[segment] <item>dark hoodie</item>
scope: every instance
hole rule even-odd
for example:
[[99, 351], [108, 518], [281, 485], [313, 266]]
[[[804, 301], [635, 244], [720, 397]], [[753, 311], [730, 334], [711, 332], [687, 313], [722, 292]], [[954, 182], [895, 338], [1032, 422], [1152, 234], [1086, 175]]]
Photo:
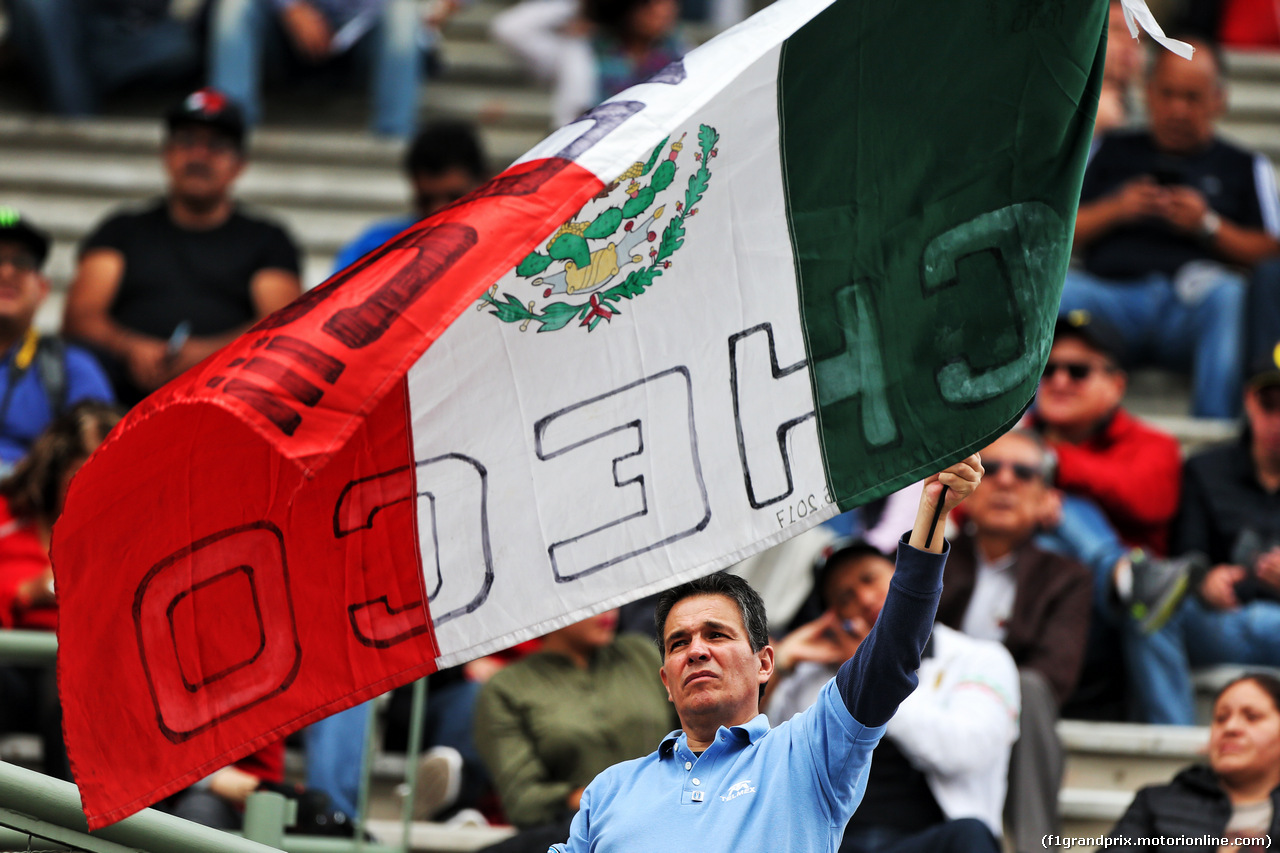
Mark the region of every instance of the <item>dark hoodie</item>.
[[[1113, 839], [1164, 838], [1184, 838], [1190, 842], [1203, 841], [1205, 836], [1222, 838], [1232, 813], [1232, 806], [1214, 771], [1206, 765], [1194, 765], [1179, 772], [1169, 784], [1147, 787], [1140, 790], [1109, 836]], [[1162, 844], [1162, 850], [1190, 853], [1217, 853], [1217, 843]], [[1280, 786], [1271, 792], [1273, 814], [1269, 832], [1273, 839], [1280, 839]]]

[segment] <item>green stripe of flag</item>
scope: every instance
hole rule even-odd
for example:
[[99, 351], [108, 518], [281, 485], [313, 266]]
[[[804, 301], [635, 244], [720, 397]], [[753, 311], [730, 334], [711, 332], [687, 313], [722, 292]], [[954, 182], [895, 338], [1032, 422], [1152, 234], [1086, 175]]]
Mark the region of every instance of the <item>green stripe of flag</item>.
[[779, 108], [784, 176], [819, 430], [831, 492], [844, 510], [899, 488], [982, 446], [1015, 421], [1031, 398], [1047, 353], [1068, 258], [1074, 219], [1102, 76], [1106, 2], [838, 2], [785, 42], [779, 69]]

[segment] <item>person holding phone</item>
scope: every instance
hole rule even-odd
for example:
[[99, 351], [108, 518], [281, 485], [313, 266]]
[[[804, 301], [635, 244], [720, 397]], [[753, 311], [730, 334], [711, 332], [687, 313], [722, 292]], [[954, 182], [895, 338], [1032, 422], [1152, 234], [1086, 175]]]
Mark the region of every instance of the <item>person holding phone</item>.
[[1074, 233], [1074, 248], [1083, 266], [1068, 272], [1059, 313], [1085, 310], [1123, 330], [1130, 366], [1152, 363], [1193, 376], [1193, 415], [1225, 419], [1237, 415], [1247, 353], [1241, 341], [1244, 332], [1246, 279], [1260, 263], [1280, 254], [1280, 205], [1272, 165], [1264, 155], [1249, 152], [1217, 137], [1215, 127], [1227, 108], [1224, 66], [1215, 44], [1192, 37], [1196, 51], [1190, 62], [1163, 50], [1154, 56], [1145, 82], [1149, 127], [1114, 131], [1102, 137], [1086, 171]]

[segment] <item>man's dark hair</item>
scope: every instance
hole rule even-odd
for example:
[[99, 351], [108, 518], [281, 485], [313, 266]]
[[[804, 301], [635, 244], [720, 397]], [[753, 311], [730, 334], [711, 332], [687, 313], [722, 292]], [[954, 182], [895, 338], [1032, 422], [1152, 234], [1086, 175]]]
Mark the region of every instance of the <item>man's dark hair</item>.
[[652, 1], [650, 0], [583, 0], [583, 14], [588, 20], [612, 32], [618, 39], [626, 40], [631, 18], [634, 10]]
[[737, 605], [753, 652], [758, 652], [769, 643], [765, 606], [760, 596], [743, 578], [721, 571], [680, 585], [662, 593], [656, 603], [654, 616], [657, 641], [665, 656], [665, 623], [671, 609], [683, 599], [701, 595], [720, 595], [729, 598]]
[[419, 132], [406, 152], [405, 169], [411, 176], [420, 174], [439, 175], [453, 168], [459, 168], [474, 176], [477, 180], [484, 179], [486, 170], [485, 157], [474, 127], [466, 122], [436, 122]]

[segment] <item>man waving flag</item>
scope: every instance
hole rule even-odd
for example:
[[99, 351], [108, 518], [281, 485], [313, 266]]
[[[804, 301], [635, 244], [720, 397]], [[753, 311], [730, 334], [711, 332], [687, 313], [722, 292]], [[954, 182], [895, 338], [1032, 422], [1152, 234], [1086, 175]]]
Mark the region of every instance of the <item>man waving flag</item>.
[[853, 506], [947, 466], [1012, 424], [1030, 399], [1047, 353], [1101, 77], [1105, 2], [963, 0], [917, 4], [855, 0], [783, 0], [559, 131], [485, 186], [360, 260], [142, 403], [76, 477], [53, 543], [60, 603], [60, 679], [70, 757], [92, 828], [121, 818], [283, 734], [411, 679], [730, 564]]

